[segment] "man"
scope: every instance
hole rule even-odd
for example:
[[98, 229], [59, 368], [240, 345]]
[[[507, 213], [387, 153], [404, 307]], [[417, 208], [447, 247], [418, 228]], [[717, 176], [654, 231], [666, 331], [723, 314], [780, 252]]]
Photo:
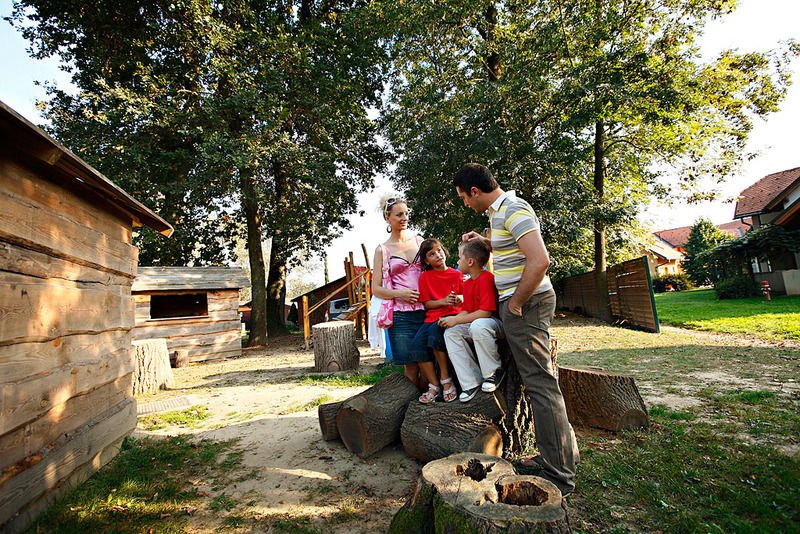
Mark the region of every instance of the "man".
[[550, 263], [548, 253], [541, 236], [539, 221], [530, 205], [510, 191], [506, 192], [501, 189], [487, 167], [471, 162], [463, 167], [454, 175], [453, 184], [465, 205], [480, 213], [488, 210], [492, 238], [486, 239], [474, 232], [465, 233], [461, 240], [483, 239], [493, 250], [493, 269], [500, 302], [499, 311], [507, 340], [533, 406], [536, 441], [541, 457], [529, 459], [524, 464], [536, 463], [542, 467], [541, 476], [550, 480], [567, 496], [575, 488], [575, 475], [578, 453], [567, 417], [564, 401], [556, 379], [552, 374], [548, 329], [555, 310], [555, 294], [546, 273]]

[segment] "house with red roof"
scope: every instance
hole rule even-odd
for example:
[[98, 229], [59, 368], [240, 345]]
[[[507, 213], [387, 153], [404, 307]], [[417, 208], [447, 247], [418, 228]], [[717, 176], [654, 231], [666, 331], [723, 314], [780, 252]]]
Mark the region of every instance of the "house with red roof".
[[[788, 230], [800, 230], [800, 167], [798, 167], [765, 176], [741, 192], [736, 205], [734, 217], [743, 221], [747, 218], [751, 219], [753, 229], [771, 225], [781, 226]], [[767, 257], [754, 258], [752, 264], [754, 275], [757, 281], [768, 281], [773, 290], [793, 294], [800, 294], [800, 253], [787, 251]]]
[[[653, 232], [656, 240], [643, 252], [653, 259], [658, 275], [675, 274], [683, 271], [680, 265], [686, 252], [685, 248], [692, 226], [681, 227]], [[734, 237], [741, 237], [752, 227], [748, 220], [740, 220], [717, 225], [720, 229]]]

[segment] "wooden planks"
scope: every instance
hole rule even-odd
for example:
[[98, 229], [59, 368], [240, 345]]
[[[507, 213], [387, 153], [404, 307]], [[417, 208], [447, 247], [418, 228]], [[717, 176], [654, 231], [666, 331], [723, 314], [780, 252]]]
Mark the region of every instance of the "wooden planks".
[[111, 237], [99, 231], [75, 222], [63, 214], [57, 213], [7, 191], [0, 189], [0, 240], [9, 242], [66, 259], [79, 261], [102, 270], [106, 270], [125, 275], [136, 273], [138, 250], [134, 246]]
[[249, 287], [250, 283], [249, 277], [243, 269], [218, 267], [141, 267], [132, 288], [134, 292], [151, 291], [164, 291], [198, 289], [238, 289], [244, 287]]
[[[611, 315], [618, 321], [628, 323], [652, 332], [660, 332], [652, 289], [652, 285], [647, 257], [643, 256], [614, 266], [607, 270], [607, 283]], [[575, 310], [593, 317], [601, 317], [599, 306], [603, 305], [601, 299], [597, 298], [594, 280], [594, 271], [566, 278], [562, 283], [563, 288], [559, 303], [560, 307]]]
[[[39, 496], [77, 476], [81, 477], [100, 468], [103, 460], [108, 461], [108, 454], [103, 459], [103, 452], [107, 446], [116, 442], [133, 430], [136, 425], [136, 404], [132, 398], [128, 398], [100, 414], [71, 435], [52, 444], [52, 448], [47, 446], [38, 457], [31, 458], [23, 465], [19, 466], [20, 470], [3, 481], [0, 496], [0, 530], [4, 529], [3, 524], [12, 519], [17, 511]], [[15, 473], [15, 466], [10, 466], [4, 470], [4, 474]]]
[[100, 332], [118, 329], [131, 329], [134, 325], [134, 313], [128, 285], [107, 286], [56, 279], [44, 279], [0, 271], [0, 346], [15, 343], [50, 341], [68, 335]]
[[0, 457], [6, 465], [16, 464], [25, 458], [35, 455], [48, 445], [55, 442], [62, 436], [79, 428], [87, 422], [88, 414], [97, 413], [98, 407], [113, 406], [131, 397], [131, 375], [125, 375], [115, 380], [96, 388], [87, 393], [70, 398], [63, 404], [53, 407], [38, 418], [28, 422], [12, 431], [0, 436]]

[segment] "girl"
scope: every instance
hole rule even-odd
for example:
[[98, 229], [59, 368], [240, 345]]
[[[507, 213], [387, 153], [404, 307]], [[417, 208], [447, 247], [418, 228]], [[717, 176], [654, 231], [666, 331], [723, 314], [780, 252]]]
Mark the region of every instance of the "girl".
[[[418, 362], [421, 374], [428, 380], [428, 390], [420, 396], [419, 401], [423, 403], [434, 402], [444, 386], [443, 398], [447, 403], [455, 400], [457, 393], [449, 373], [449, 367], [442, 327], [437, 322], [442, 317], [458, 314], [461, 310], [460, 306], [463, 275], [458, 271], [446, 266], [447, 251], [437, 239], [426, 239], [420, 246], [419, 250], [423, 271], [419, 281], [419, 299], [427, 310], [424, 323], [415, 336], [412, 347], [412, 358]], [[433, 360], [434, 356], [440, 369], [441, 380], [436, 376]]]
[[[420, 380], [419, 366], [413, 359], [411, 353], [412, 340], [425, 319], [425, 308], [419, 301], [419, 279], [422, 272], [418, 252], [421, 239], [408, 229], [409, 211], [406, 201], [397, 195], [389, 195], [381, 198], [380, 209], [388, 225], [389, 239], [376, 249], [374, 259], [375, 273], [372, 283], [372, 293], [381, 299], [394, 299], [393, 325], [387, 330], [394, 363], [404, 365], [404, 373], [422, 392], [426, 384]], [[376, 276], [383, 264], [384, 256], [388, 257], [388, 276], [390, 284], [385, 283], [382, 276]]]

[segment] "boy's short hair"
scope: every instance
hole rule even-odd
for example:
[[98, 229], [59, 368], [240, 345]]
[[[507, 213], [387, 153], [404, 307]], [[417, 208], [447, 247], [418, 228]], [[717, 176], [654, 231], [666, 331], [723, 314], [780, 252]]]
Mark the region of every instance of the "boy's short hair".
[[473, 186], [485, 193], [489, 193], [500, 187], [489, 169], [483, 165], [476, 163], [468, 163], [460, 168], [456, 173], [453, 179], [453, 185], [469, 195]]
[[482, 239], [474, 239], [460, 244], [459, 249], [465, 257], [474, 259], [481, 268], [485, 267], [489, 260], [491, 251], [490, 249]]

